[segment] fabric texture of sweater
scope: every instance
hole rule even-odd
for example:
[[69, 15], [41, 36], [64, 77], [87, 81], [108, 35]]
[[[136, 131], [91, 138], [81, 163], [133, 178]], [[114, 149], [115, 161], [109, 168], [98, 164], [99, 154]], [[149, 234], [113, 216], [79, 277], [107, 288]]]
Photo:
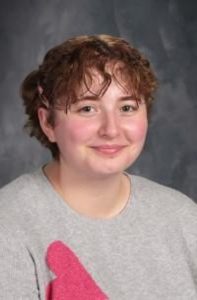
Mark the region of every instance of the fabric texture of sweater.
[[40, 169], [33, 173], [21, 176], [0, 190], [0, 300], [32, 300], [36, 299], [49, 300], [102, 300], [106, 299], [119, 300], [197, 300], [197, 205], [187, 197], [179, 192], [138, 176], [128, 175], [131, 181], [132, 193], [124, 210], [115, 217], [108, 219], [95, 219], [86, 217], [72, 210], [55, 191]]

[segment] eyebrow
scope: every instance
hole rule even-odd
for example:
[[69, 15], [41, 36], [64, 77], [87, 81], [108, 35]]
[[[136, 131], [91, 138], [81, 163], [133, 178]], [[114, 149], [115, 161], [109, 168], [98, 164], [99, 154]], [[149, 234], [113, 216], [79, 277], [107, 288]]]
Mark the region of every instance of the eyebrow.
[[118, 98], [122, 101], [129, 100], [133, 100], [134, 101], [139, 100], [133, 95], [127, 95], [129, 96], [125, 96]]
[[[100, 100], [100, 97], [96, 95], [86, 95], [88, 96], [83, 96], [79, 98], [79, 101], [89, 100], [93, 101], [97, 101]], [[129, 100], [138, 101], [138, 99], [133, 95], [129, 95], [127, 96], [119, 97], [119, 99], [117, 100], [124, 101]]]
[[86, 96], [82, 96], [78, 98], [80, 100], [78, 101], [91, 100], [95, 101], [99, 100], [100, 97], [96, 95], [88, 95]]

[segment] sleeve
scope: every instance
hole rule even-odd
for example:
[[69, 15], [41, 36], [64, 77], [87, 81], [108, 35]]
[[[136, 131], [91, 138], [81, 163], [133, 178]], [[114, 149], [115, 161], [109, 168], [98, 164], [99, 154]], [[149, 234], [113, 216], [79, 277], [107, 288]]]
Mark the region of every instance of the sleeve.
[[4, 234], [0, 228], [0, 299], [12, 300], [17, 299], [23, 299], [36, 300], [40, 299], [39, 294], [39, 290], [37, 284], [35, 268], [34, 263], [28, 251], [24, 245], [14, 237], [4, 232]]
[[196, 288], [197, 286], [197, 204], [192, 201], [189, 199], [186, 204], [183, 208], [180, 215], [179, 216], [181, 224], [182, 230], [182, 232], [186, 245], [188, 262]]

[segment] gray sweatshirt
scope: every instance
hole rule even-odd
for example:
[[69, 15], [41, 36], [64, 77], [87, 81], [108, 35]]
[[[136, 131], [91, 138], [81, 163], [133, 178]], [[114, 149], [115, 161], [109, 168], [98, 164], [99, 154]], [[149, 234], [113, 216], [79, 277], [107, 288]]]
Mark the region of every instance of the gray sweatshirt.
[[163, 186], [141, 177], [129, 175], [132, 187], [132, 193], [126, 206], [120, 214], [110, 219], [94, 219], [86, 217], [72, 210], [55, 191], [40, 169], [34, 173], [21, 176], [0, 190], [0, 300], [7, 300], [41, 299], [50, 300], [102, 300], [106, 299], [119, 300], [197, 300], [197, 205], [191, 200], [182, 194], [174, 190]]

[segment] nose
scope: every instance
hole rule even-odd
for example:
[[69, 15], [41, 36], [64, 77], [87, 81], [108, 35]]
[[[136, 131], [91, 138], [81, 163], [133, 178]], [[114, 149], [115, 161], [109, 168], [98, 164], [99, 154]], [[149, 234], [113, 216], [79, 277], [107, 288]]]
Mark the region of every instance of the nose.
[[113, 112], [103, 112], [102, 116], [101, 117], [100, 125], [99, 130], [99, 134], [102, 138], [103, 137], [111, 139], [114, 138], [118, 136], [120, 132], [119, 121], [117, 115]]

